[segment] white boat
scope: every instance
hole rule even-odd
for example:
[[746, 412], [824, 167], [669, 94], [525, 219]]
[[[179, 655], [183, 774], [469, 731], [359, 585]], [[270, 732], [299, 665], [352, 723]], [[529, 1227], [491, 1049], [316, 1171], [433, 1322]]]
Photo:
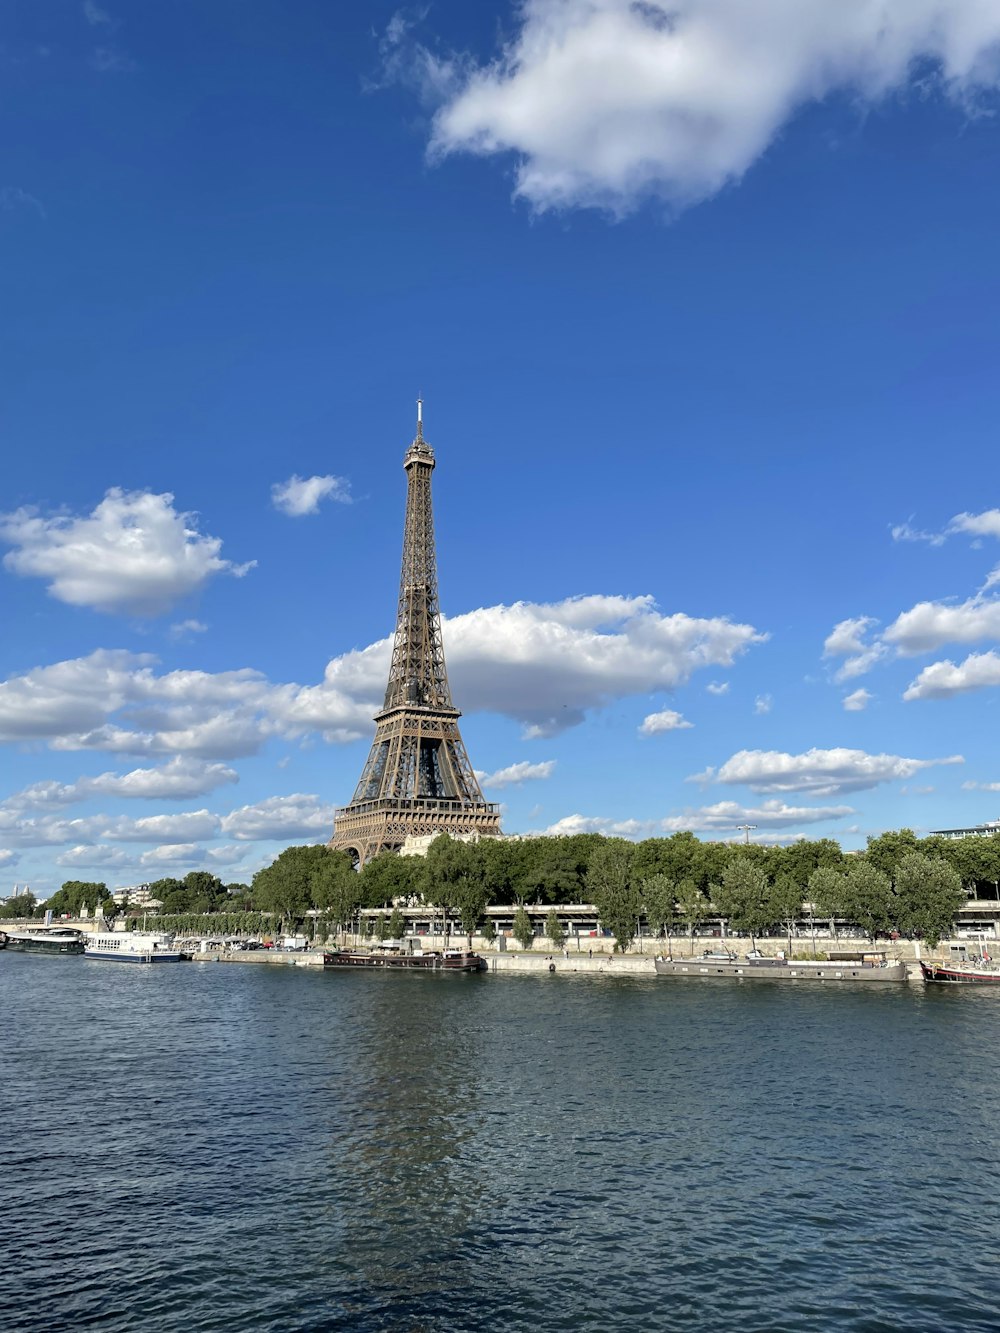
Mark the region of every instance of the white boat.
[[84, 955], [88, 958], [137, 963], [158, 963], [183, 961], [185, 954], [178, 948], [174, 946], [174, 935], [160, 932], [125, 931], [93, 934], [85, 940]]

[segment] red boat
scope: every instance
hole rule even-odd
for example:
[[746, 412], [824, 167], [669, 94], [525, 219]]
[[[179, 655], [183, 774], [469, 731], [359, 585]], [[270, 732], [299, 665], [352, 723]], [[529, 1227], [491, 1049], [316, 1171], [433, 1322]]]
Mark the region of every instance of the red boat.
[[921, 960], [920, 966], [924, 980], [931, 983], [956, 984], [1000, 984], [1000, 968], [988, 959], [976, 959], [944, 963], [927, 963]]
[[456, 950], [413, 953], [386, 951], [341, 949], [323, 953], [323, 964], [325, 968], [359, 968], [426, 971], [477, 972], [488, 970], [486, 960], [481, 956], [468, 951]]

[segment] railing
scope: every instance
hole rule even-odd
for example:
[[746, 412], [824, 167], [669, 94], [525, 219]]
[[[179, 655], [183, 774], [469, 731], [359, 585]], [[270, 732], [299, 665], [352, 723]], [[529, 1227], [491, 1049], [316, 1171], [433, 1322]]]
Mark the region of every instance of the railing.
[[425, 814], [455, 815], [480, 813], [499, 814], [500, 803], [423, 798], [382, 799], [359, 801], [335, 810], [335, 819], [344, 816], [403, 811]]

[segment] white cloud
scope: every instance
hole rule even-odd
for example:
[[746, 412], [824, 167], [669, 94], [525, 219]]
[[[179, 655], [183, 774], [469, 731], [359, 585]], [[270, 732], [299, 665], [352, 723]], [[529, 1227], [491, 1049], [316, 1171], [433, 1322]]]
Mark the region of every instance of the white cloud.
[[[435, 116], [432, 153], [516, 154], [516, 194], [538, 209], [592, 205], [624, 213], [645, 196], [659, 197], [677, 209], [702, 200], [742, 177], [800, 109], [842, 91], [863, 107], [932, 77], [939, 92], [961, 104], [997, 83], [996, 43], [1000, 40], [1000, 10], [982, 0], [882, 0], [833, 4], [826, 0], [673, 0], [669, 4], [651, 0], [522, 0], [516, 34], [493, 63], [480, 67], [456, 61], [448, 74], [461, 82]], [[411, 56], [414, 67], [427, 68], [428, 53], [420, 47]]]
[[1000, 685], [1000, 654], [991, 650], [980, 654], [970, 654], [960, 665], [948, 660], [938, 661], [924, 668], [904, 692], [903, 699], [907, 701], [935, 698], [945, 698], [974, 690]]
[[187, 639], [194, 635], [207, 632], [208, 626], [204, 623], [196, 619], [189, 619], [171, 625], [169, 632], [172, 638], [179, 639]]
[[949, 536], [960, 534], [969, 535], [975, 538], [988, 537], [1000, 538], [1000, 509], [991, 509], [978, 514], [964, 512], [952, 517], [943, 531], [938, 532], [915, 529], [907, 522], [892, 526], [891, 531], [893, 540], [900, 541], [926, 542], [934, 546], [941, 546]]
[[587, 712], [618, 698], [676, 689], [701, 667], [728, 666], [751, 646], [768, 638], [751, 627], [721, 618], [699, 619], [682, 614], [660, 615], [651, 597], [587, 596], [550, 604], [519, 603], [482, 609], [450, 619], [445, 623], [445, 644], [452, 684], [464, 710], [500, 712], [525, 724], [534, 736], [547, 736], [579, 723]]
[[219, 816], [204, 810], [149, 816], [133, 819], [125, 817], [100, 817], [89, 821], [99, 839], [117, 842], [123, 841], [182, 845], [215, 837], [223, 824]]
[[754, 702], [754, 712], [758, 715], [765, 715], [771, 712], [773, 705], [773, 698], [769, 693], [756, 695]]
[[962, 513], [953, 517], [948, 526], [949, 533], [962, 533], [979, 537], [988, 536], [1000, 539], [1000, 509], [995, 508], [978, 514]]
[[755, 807], [747, 807], [733, 801], [724, 801], [695, 809], [687, 809], [680, 814], [663, 820], [661, 826], [664, 832], [737, 830], [740, 825], [755, 825], [760, 829], [779, 828], [843, 818], [856, 812], [850, 807], [842, 805], [823, 807], [791, 806], [776, 798], [763, 802]]
[[730, 688], [730, 683], [727, 681], [723, 682], [711, 682], [706, 685], [706, 691], [711, 694], [717, 696], [721, 696], [727, 694]]
[[939, 546], [944, 543], [946, 534], [916, 529], [915, 530], [908, 521], [903, 523], [892, 526], [890, 531], [893, 540], [899, 542], [926, 542], [934, 546]]
[[294, 475], [286, 481], [272, 484], [271, 495], [273, 506], [288, 517], [298, 517], [318, 512], [320, 502], [327, 498], [343, 503], [351, 503], [350, 484], [345, 478], [329, 475], [304, 478]]
[[206, 794], [225, 784], [238, 782], [236, 770], [219, 763], [209, 763], [177, 756], [163, 766], [150, 768], [138, 768], [123, 774], [107, 772], [94, 777], [82, 777], [73, 783], [65, 784], [50, 780], [37, 783], [15, 794], [4, 803], [5, 809], [58, 808], [96, 796], [108, 796], [150, 800], [184, 800]]
[[196, 844], [167, 844], [150, 849], [142, 853], [137, 863], [143, 868], [153, 868], [161, 866], [175, 866], [179, 865], [200, 868], [204, 865], [206, 855], [205, 850]]
[[490, 774], [476, 770], [476, 776], [483, 788], [498, 789], [509, 786], [518, 786], [527, 781], [549, 779], [557, 765], [555, 760], [532, 763], [527, 761], [517, 762]]
[[0, 517], [0, 538], [16, 548], [4, 557], [4, 566], [18, 574], [48, 579], [50, 595], [62, 602], [105, 612], [154, 617], [168, 610], [178, 600], [200, 589], [212, 576], [224, 572], [241, 578], [254, 564], [236, 565], [220, 556], [221, 539], [199, 534], [194, 516], [175, 511], [170, 493], [128, 492], [113, 487], [89, 516], [41, 516], [35, 508], [23, 508]]
[[[352, 741], [370, 733], [390, 665], [390, 638], [331, 660], [319, 685], [274, 684], [251, 668], [223, 672], [179, 671], [157, 674], [154, 656], [100, 649], [89, 656], [40, 667], [0, 683], [0, 741], [43, 740], [59, 751], [92, 750], [149, 757], [177, 755], [208, 760], [254, 755], [271, 736], [294, 740], [315, 732], [330, 742]], [[747, 624], [658, 613], [651, 597], [577, 597], [547, 606], [524, 603], [480, 609], [445, 622], [445, 640], [452, 682], [466, 712], [489, 711], [513, 717], [536, 735], [548, 735], [580, 723], [587, 712], [627, 696], [677, 688], [699, 668], [731, 665], [740, 654], [768, 637]]]
[[886, 754], [869, 754], [862, 750], [836, 748], [832, 749], [813, 749], [797, 755], [756, 750], [737, 752], [718, 769], [711, 768], [686, 780], [691, 781], [746, 785], [753, 791], [767, 794], [803, 791], [819, 796], [828, 796], [869, 789], [885, 782], [909, 778], [924, 768], [942, 764], [957, 764], [965, 761], [961, 755], [926, 760], [907, 758]]
[[579, 814], [574, 814], [563, 818], [541, 831], [540, 836], [573, 836], [585, 833], [599, 833], [611, 837], [640, 838], [647, 835], [656, 826], [655, 822], [632, 820], [617, 821], [609, 818], [584, 816]]
[[679, 712], [672, 710], [664, 710], [646, 716], [638, 729], [640, 735], [650, 736], [674, 730], [692, 728], [694, 724], [684, 718]]
[[11, 849], [0, 849], [0, 867], [14, 866], [20, 861], [20, 854]]
[[843, 708], [848, 711], [861, 711], [865, 709], [870, 701], [874, 696], [870, 692], [863, 688], [859, 688], [843, 698]]
[[239, 864], [252, 855], [252, 850], [245, 844], [224, 844], [224, 845], [206, 850], [204, 856], [205, 863], [220, 867], [224, 866], [231, 867]]
[[937, 650], [947, 643], [971, 643], [986, 639], [1000, 639], [1000, 599], [983, 599], [977, 596], [955, 606], [939, 602], [922, 602], [900, 615], [884, 632], [883, 639], [903, 657]]
[[55, 864], [65, 868], [90, 867], [99, 868], [103, 867], [116, 868], [134, 867], [136, 862], [133, 856], [122, 849], [103, 845], [78, 845], [70, 848], [56, 856]]
[[1000, 782], [984, 783], [980, 783], [972, 781], [967, 781], [962, 784], [962, 790], [976, 790], [992, 792], [1000, 792]]
[[844, 681], [866, 673], [879, 660], [887, 655], [886, 647], [877, 639], [871, 643], [867, 639], [868, 631], [878, 623], [873, 617], [861, 616], [839, 621], [824, 642], [824, 658], [841, 656], [846, 658], [834, 675], [835, 681]]
[[289, 796], [269, 798], [233, 811], [221, 820], [221, 834], [239, 841], [251, 841], [261, 839], [282, 839], [307, 838], [315, 842], [326, 842], [333, 832], [334, 805], [321, 802], [316, 795], [294, 794]]

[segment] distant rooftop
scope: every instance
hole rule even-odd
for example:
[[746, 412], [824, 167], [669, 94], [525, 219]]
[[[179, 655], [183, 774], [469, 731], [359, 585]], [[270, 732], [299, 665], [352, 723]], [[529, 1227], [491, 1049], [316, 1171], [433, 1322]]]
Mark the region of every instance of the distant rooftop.
[[932, 835], [952, 838], [962, 838], [972, 836], [995, 836], [1000, 835], [1000, 820], [994, 820], [973, 827], [953, 829], [931, 830]]

